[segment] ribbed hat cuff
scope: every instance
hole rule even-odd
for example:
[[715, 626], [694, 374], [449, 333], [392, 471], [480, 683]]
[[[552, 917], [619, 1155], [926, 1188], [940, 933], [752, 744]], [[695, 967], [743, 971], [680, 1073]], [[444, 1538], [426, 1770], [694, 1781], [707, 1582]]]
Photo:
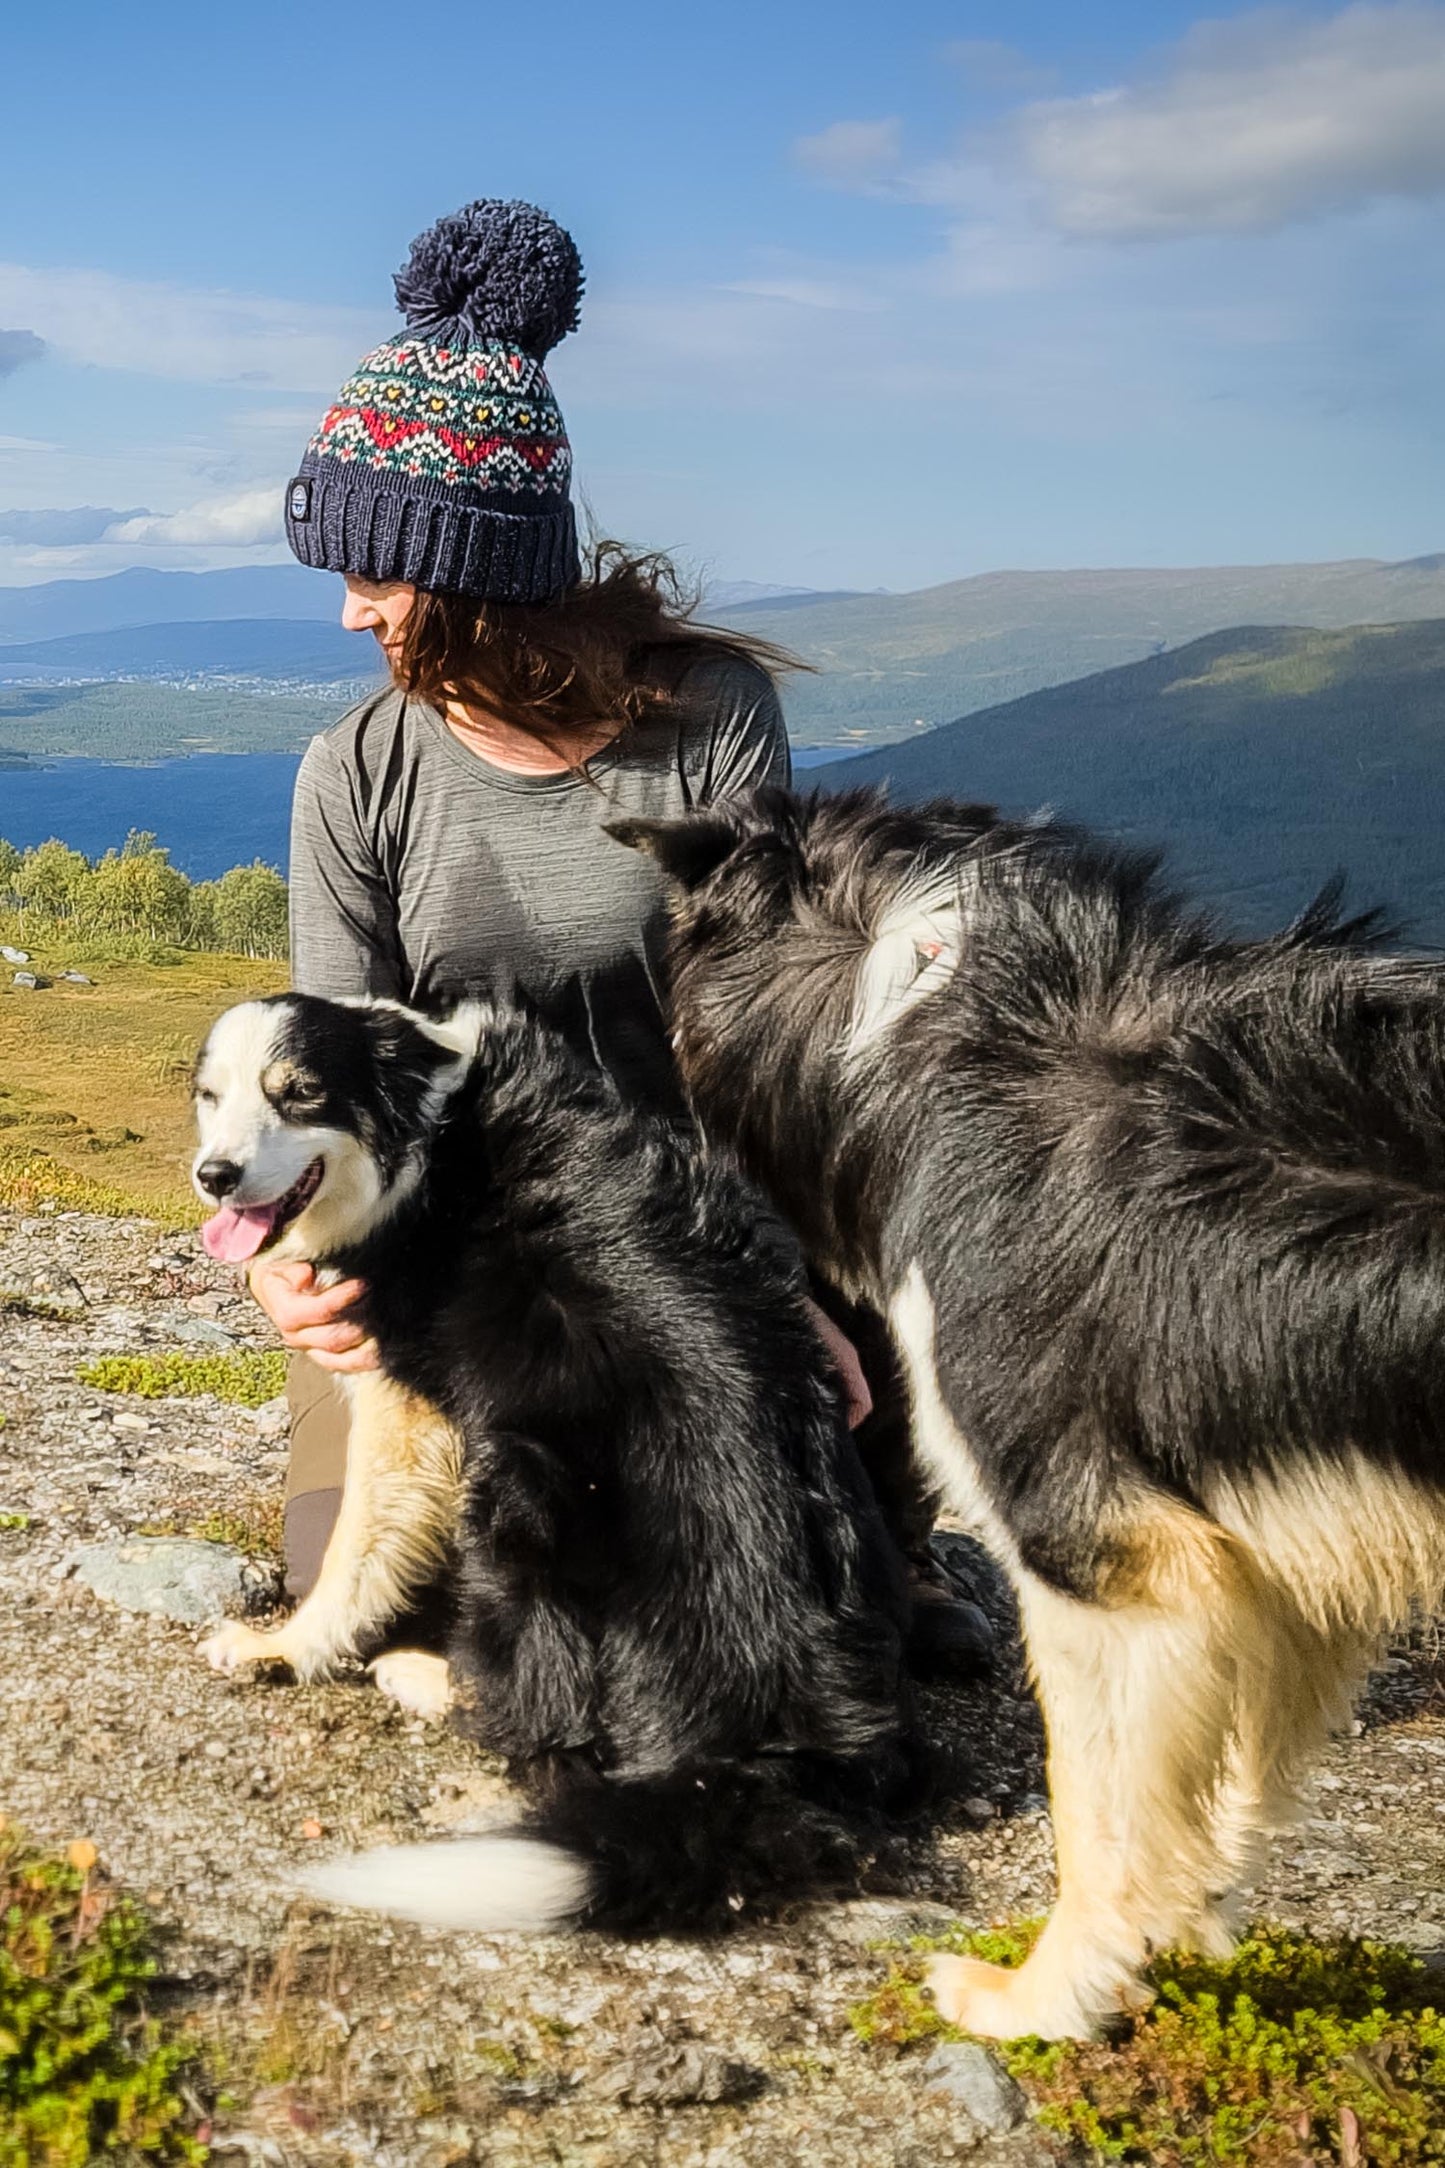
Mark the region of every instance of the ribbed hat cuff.
[[308, 566], [379, 582], [404, 581], [426, 590], [470, 594], [481, 600], [539, 602], [553, 598], [578, 581], [580, 568], [574, 507], [567, 499], [544, 511], [511, 511], [455, 501], [456, 490], [445, 485], [433, 496], [424, 483], [409, 491], [396, 474], [374, 475], [366, 470], [308, 456], [286, 494], [285, 518], [288, 542], [297, 558]]

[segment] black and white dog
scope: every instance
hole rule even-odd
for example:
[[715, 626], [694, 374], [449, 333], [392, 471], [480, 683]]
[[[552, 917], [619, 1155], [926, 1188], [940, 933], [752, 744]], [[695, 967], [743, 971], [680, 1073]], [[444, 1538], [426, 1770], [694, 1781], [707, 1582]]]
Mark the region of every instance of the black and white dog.
[[[799, 1256], [742, 1180], [621, 1098], [538, 1022], [473, 1006], [438, 1024], [395, 1006], [282, 996], [233, 1008], [215, 1026], [197, 1064], [198, 1190], [219, 1207], [204, 1233], [213, 1256], [303, 1258], [367, 1282], [359, 1319], [378, 1344], [381, 1370], [356, 1376], [343, 1509], [315, 1591], [275, 1633], [229, 1623], [207, 1645], [220, 1669], [276, 1659], [312, 1679], [372, 1638], [440, 1570], [453, 1584], [457, 1615], [442, 1692], [462, 1729], [509, 1757], [533, 1804], [522, 1826], [470, 1841], [376, 1852], [322, 1869], [311, 1886], [336, 1899], [461, 1928], [708, 1926], [756, 1894], [800, 1894], [850, 1869], [849, 1831], [864, 1831], [910, 1781], [900, 1648], [905, 1599], [805, 1303]], [[412, 1700], [433, 1659], [417, 1656], [402, 1689]]]
[[1384, 1628], [1445, 1583], [1445, 977], [1433, 964], [1381, 956], [1325, 902], [1273, 942], [1227, 943], [1160, 889], [1151, 863], [1059, 829], [1015, 827], [974, 806], [891, 811], [869, 794], [799, 799], [765, 790], [751, 806], [615, 827], [619, 839], [653, 852], [677, 883], [673, 994], [680, 1066], [702, 1124], [772, 1193], [828, 1276], [889, 1315], [908, 1371], [918, 1440], [948, 1492], [1012, 1576], [1047, 1722], [1060, 1898], [1040, 1943], [1019, 1971], [940, 1958], [933, 1981], [943, 2011], [970, 2031], [1002, 2036], [1084, 2034], [1132, 1995], [1149, 1949], [1180, 1940], [1213, 1952], [1229, 1946], [1231, 1906]]

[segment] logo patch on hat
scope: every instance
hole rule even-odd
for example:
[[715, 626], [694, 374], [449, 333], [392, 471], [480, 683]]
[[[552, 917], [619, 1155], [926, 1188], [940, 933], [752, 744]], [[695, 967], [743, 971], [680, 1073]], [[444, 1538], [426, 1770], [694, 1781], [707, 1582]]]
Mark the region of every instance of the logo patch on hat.
[[289, 484], [288, 497], [288, 511], [290, 519], [295, 523], [305, 523], [311, 516], [312, 486], [310, 479], [298, 478]]

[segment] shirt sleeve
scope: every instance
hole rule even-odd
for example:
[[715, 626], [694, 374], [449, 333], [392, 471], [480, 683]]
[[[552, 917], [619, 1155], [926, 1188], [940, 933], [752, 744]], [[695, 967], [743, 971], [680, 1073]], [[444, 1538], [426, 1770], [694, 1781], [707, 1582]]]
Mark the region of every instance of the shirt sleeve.
[[370, 995], [404, 999], [404, 978], [395, 902], [358, 808], [353, 780], [327, 739], [319, 737], [309, 747], [298, 774], [292, 810], [290, 869], [290, 932], [292, 984], [296, 990], [330, 998]]
[[699, 665], [689, 678], [688, 694], [696, 700], [700, 739], [707, 745], [707, 758], [699, 783], [697, 803], [706, 804], [735, 797], [762, 783], [791, 784], [791, 755], [779, 693], [771, 676], [757, 664], [729, 657]]

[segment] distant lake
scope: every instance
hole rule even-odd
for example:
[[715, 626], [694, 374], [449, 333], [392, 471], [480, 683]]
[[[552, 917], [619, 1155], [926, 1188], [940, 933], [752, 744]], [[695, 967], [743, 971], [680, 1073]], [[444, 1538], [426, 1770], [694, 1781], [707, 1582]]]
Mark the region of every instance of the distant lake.
[[[41, 769], [0, 770], [0, 837], [23, 849], [55, 837], [93, 858], [121, 845], [130, 829], [153, 831], [181, 870], [194, 879], [214, 879], [230, 867], [257, 859], [285, 870], [291, 798], [300, 754], [255, 753], [235, 755], [204, 754], [137, 767], [72, 758]], [[799, 770], [833, 761], [858, 748], [834, 746], [795, 751], [794, 764]]]
[[121, 845], [130, 829], [153, 831], [183, 872], [196, 879], [213, 879], [232, 866], [257, 860], [285, 869], [290, 802], [300, 754], [259, 753], [235, 755], [197, 755], [146, 766], [126, 766], [72, 758], [45, 768], [0, 771], [0, 835], [22, 849], [55, 837], [92, 858]]

